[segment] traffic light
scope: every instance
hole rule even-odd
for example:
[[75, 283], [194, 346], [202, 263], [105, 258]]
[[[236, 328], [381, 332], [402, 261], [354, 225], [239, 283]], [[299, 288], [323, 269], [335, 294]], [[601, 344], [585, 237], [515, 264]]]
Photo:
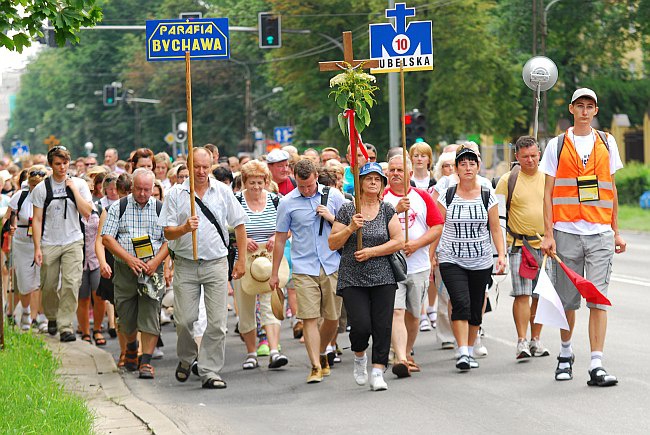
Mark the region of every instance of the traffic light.
[[117, 105], [117, 90], [115, 86], [109, 85], [104, 85], [103, 92], [103, 105], [110, 107]]
[[406, 138], [406, 145], [409, 146], [413, 144], [415, 139], [414, 134], [414, 126], [413, 122], [414, 112], [408, 112], [404, 115], [404, 119]]
[[259, 47], [262, 48], [277, 48], [281, 47], [281, 15], [267, 12], [260, 12], [258, 16], [258, 25]]
[[415, 137], [414, 142], [416, 143], [421, 142], [425, 142], [426, 130], [426, 119], [424, 115], [419, 112], [415, 112], [413, 117], [414, 131], [414, 135]]

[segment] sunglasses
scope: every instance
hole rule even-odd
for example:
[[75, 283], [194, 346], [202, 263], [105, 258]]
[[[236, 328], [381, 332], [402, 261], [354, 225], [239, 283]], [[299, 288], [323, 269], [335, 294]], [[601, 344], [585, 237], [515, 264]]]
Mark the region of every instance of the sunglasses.
[[36, 171], [30, 171], [29, 174], [30, 177], [44, 177], [47, 175], [45, 171], [38, 170]]

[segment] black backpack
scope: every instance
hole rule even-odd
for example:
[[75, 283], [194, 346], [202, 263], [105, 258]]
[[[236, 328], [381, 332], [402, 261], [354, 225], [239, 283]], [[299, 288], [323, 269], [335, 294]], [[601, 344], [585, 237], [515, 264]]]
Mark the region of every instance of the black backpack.
[[[490, 191], [486, 186], [481, 186], [481, 196], [484, 207], [487, 212], [488, 208], [490, 195]], [[446, 202], [447, 208], [452, 203], [454, 195], [456, 194], [457, 188], [457, 184], [448, 188], [446, 192]]]
[[[46, 218], [46, 213], [48, 208], [50, 204], [53, 200], [62, 200], [67, 201], [68, 199], [72, 201], [76, 209], [77, 206], [76, 200], [72, 191], [67, 185], [65, 189], [67, 196], [59, 197], [54, 198], [53, 194], [51, 177], [47, 177], [44, 181], [46, 190], [46, 196], [43, 207], [42, 228], [41, 237], [44, 233]], [[78, 216], [82, 232], [84, 232], [85, 226], [81, 220], [81, 216], [79, 213]], [[67, 202], [64, 208], [64, 219], [67, 219]]]

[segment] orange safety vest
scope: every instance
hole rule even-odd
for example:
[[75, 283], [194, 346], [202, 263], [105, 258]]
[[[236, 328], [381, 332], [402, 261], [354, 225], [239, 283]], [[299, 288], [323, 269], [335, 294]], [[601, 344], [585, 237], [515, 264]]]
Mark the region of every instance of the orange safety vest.
[[[552, 198], [553, 210], [553, 222], [574, 222], [582, 220], [592, 223], [611, 225], [614, 197], [613, 185], [610, 171], [610, 161], [609, 150], [598, 134], [594, 133], [596, 139], [593, 150], [586, 165], [583, 164], [567, 131], [564, 136], [564, 145], [559, 158]], [[599, 200], [579, 202], [579, 198], [577, 176], [597, 175]]]

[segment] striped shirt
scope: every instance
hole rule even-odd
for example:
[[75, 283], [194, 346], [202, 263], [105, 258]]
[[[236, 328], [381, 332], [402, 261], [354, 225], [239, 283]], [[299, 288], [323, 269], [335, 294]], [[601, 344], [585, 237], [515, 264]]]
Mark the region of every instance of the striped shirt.
[[266, 202], [264, 210], [257, 212], [253, 211], [249, 208], [243, 193], [241, 195], [241, 203], [244, 210], [250, 220], [245, 225], [247, 237], [252, 239], [260, 245], [264, 245], [275, 233], [277, 215], [277, 211], [273, 199], [276, 195], [266, 191]]
[[[136, 203], [131, 194], [129, 194], [125, 211], [121, 219], [119, 217], [120, 206], [118, 201], [107, 210], [107, 216], [102, 231], [102, 236], [107, 235], [111, 236], [131, 255], [136, 256], [131, 239], [134, 238], [149, 235], [153, 246], [155, 256], [165, 241], [163, 229], [158, 223], [158, 216], [156, 212], [156, 198], [150, 197], [146, 205], [143, 207]], [[115, 261], [121, 261], [117, 256]]]
[[[488, 212], [485, 208], [480, 194], [477, 198], [466, 200], [456, 194], [448, 208], [446, 202], [446, 190], [440, 193], [438, 200], [446, 209], [445, 223], [438, 250], [438, 263], [452, 263], [469, 270], [481, 270], [493, 267], [493, 255], [488, 224]], [[488, 205], [488, 210], [497, 205], [497, 199], [491, 190]]]

